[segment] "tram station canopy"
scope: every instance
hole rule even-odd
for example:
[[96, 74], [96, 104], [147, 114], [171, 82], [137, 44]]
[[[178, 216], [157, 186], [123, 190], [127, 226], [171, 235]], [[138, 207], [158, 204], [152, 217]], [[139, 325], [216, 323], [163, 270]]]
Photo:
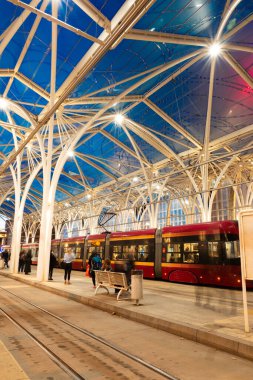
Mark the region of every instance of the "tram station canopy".
[[121, 199], [129, 188], [145, 191], [150, 183], [157, 188], [165, 181], [167, 188], [186, 190], [188, 185], [195, 192], [207, 191], [217, 178], [227, 178], [231, 184], [251, 180], [252, 167], [253, 95], [253, 2], [245, 0], [92, 0], [0, 0], [1, 17], [0, 44], [0, 200], [1, 214], [12, 219], [17, 198], [25, 197], [24, 212], [28, 214], [41, 209], [44, 185], [56, 181], [55, 201], [64, 207], [98, 194]]

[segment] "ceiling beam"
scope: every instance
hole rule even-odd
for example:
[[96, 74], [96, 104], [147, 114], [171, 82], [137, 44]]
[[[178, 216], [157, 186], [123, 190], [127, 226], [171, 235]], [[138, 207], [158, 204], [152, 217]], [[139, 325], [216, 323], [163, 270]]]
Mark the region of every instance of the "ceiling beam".
[[251, 88], [253, 89], [253, 79], [241, 65], [228, 53], [223, 52], [222, 56], [237, 73], [250, 87]]
[[133, 29], [127, 33], [125, 37], [127, 39], [144, 41], [153, 42], [164, 43], [175, 44], [186, 45], [197, 46], [201, 46], [206, 47], [212, 43], [212, 41], [210, 38], [185, 35], [176, 34], [160, 32], [144, 30], [137, 29]]
[[88, 0], [73, 0], [74, 4], [75, 3], [96, 23], [103, 28], [105, 28], [107, 32], [110, 32], [111, 28], [111, 23], [109, 19], [101, 12]]

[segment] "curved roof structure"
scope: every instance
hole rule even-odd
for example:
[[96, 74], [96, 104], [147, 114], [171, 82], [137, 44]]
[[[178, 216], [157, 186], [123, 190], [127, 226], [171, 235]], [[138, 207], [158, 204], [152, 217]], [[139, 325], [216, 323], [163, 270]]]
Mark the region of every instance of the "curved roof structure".
[[20, 184], [20, 191], [16, 196], [27, 195], [24, 211], [29, 214], [41, 208], [44, 181], [56, 178], [56, 202], [66, 205], [89, 194], [110, 195], [114, 200], [130, 187], [142, 186], [144, 190], [152, 182], [158, 186], [165, 178], [167, 188], [184, 190], [188, 182], [195, 193], [208, 190], [212, 182], [226, 175], [230, 182], [247, 180], [251, 172], [253, 116], [252, 94], [253, 80], [253, 3], [245, 0], [148, 0], [70, 0], [0, 0], [1, 13], [0, 60], [0, 170], [1, 184], [0, 193], [1, 213], [11, 218], [15, 210], [15, 190]]

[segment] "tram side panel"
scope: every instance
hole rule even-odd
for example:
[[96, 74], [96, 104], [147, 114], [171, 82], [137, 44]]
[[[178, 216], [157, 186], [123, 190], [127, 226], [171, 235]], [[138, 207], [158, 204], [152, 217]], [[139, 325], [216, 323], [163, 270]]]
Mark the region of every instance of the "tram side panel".
[[237, 222], [231, 221], [225, 221], [223, 222], [214, 222], [177, 227], [164, 227], [163, 232], [162, 265], [162, 278], [168, 281], [198, 284], [204, 284], [237, 287], [241, 287], [240, 263], [239, 248], [239, 238]]

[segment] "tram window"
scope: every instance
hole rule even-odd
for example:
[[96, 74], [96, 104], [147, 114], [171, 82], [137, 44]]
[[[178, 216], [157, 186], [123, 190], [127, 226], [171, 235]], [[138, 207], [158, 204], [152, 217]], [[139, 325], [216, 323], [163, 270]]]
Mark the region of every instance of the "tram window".
[[97, 245], [99, 244], [96, 242], [90, 241], [88, 243], [87, 252], [87, 256], [88, 260], [89, 258], [93, 252], [96, 253], [100, 254], [101, 258], [104, 259], [104, 244]]
[[199, 261], [199, 244], [197, 243], [184, 243], [183, 247], [184, 251], [183, 256], [183, 262], [186, 263], [198, 263]]
[[129, 245], [121, 247], [123, 248], [123, 257], [121, 258], [126, 259], [128, 259], [129, 254], [133, 255], [135, 259], [136, 257], [136, 247], [137, 249], [136, 245]]
[[114, 260], [122, 259], [122, 255], [121, 248], [123, 247], [119, 246], [112, 246], [112, 248], [111, 259]]
[[181, 262], [181, 247], [179, 243], [174, 244], [170, 243], [166, 244], [165, 243], [165, 247], [163, 249], [163, 251], [165, 255], [165, 261], [173, 263], [174, 262]]
[[81, 257], [81, 247], [76, 247], [76, 259], [80, 259]]
[[167, 253], [166, 258], [166, 262], [172, 262], [170, 263], [179, 262], [181, 261], [181, 254], [179, 253]]
[[198, 243], [184, 243], [184, 252], [198, 252]]
[[137, 260], [140, 261], [151, 261], [150, 252], [149, 245], [138, 245], [138, 255]]
[[180, 253], [180, 244], [167, 244], [167, 252], [172, 253]]
[[208, 254], [210, 258], [217, 258], [219, 257], [218, 242], [208, 242]]
[[226, 258], [229, 259], [233, 259], [238, 258], [240, 257], [239, 246], [239, 241], [232, 241], [228, 242], [225, 242], [226, 254]]

